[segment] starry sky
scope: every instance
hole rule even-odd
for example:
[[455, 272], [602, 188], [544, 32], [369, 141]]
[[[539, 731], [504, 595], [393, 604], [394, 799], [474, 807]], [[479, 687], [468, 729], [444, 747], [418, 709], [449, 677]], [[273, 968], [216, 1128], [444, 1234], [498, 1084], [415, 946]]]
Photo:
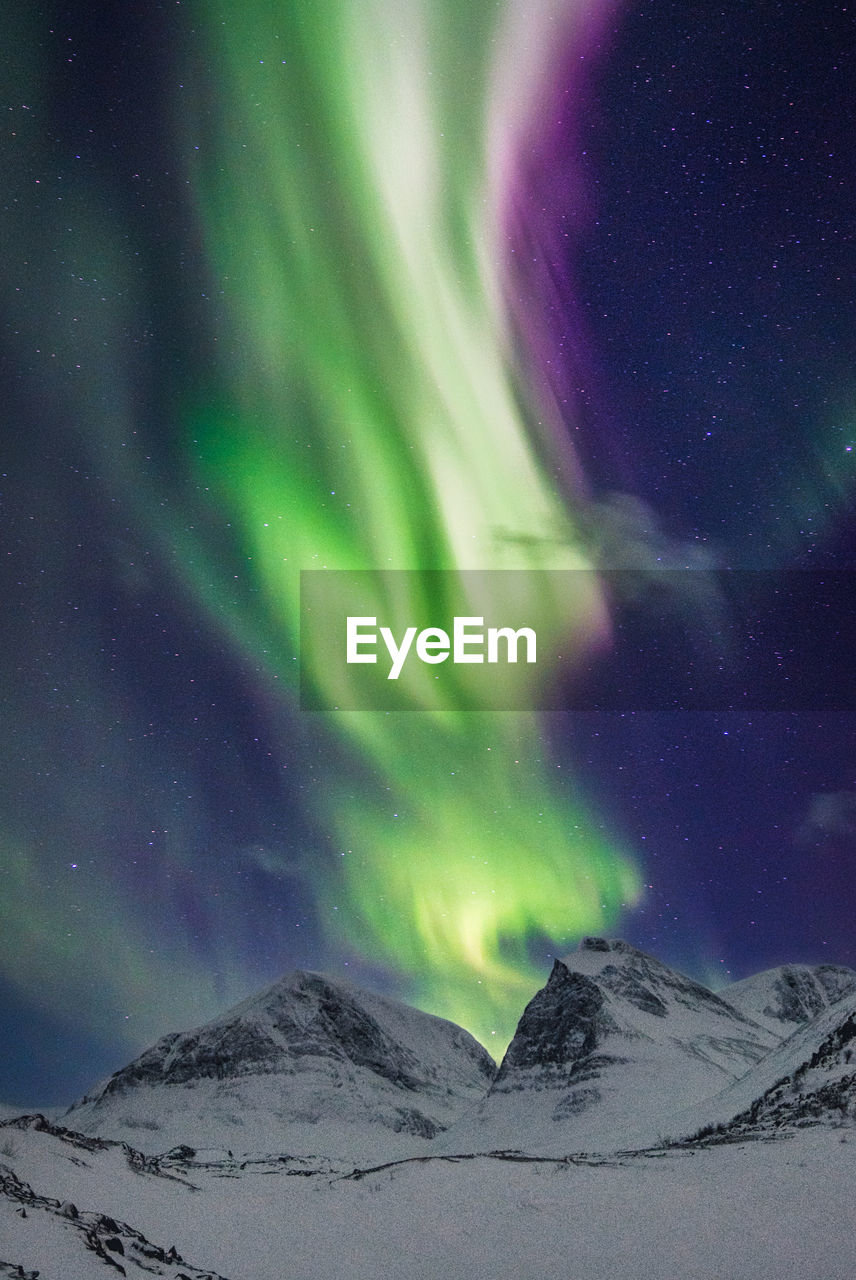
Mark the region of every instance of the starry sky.
[[[269, 0], [123, 4], [37, 4], [10, 17], [3, 53], [0, 510], [2, 770], [0, 774], [0, 1100], [21, 1105], [70, 1101], [164, 1032], [197, 1024], [294, 967], [326, 968], [464, 1023], [498, 1054], [552, 961], [588, 933], [619, 935], [714, 986], [782, 961], [856, 963], [852, 926], [856, 802], [849, 576], [856, 550], [856, 252], [855, 17], [842, 5], [522, 0], [461, 6], [448, 0]], [[547, 712], [475, 710], [453, 691], [404, 713], [301, 711], [298, 672], [326, 697], [321, 653], [299, 643], [302, 569], [573, 570], [577, 587], [537, 599], [538, 629], [579, 656], [585, 680]]]

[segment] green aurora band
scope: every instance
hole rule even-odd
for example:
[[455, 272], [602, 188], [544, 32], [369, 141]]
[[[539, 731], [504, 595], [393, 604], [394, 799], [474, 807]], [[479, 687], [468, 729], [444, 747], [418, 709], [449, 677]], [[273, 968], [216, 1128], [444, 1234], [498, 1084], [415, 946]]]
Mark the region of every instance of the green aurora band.
[[[233, 581], [202, 547], [187, 555], [188, 573], [213, 616], [294, 705], [301, 569], [588, 569], [566, 497], [533, 442], [538, 406], [524, 406], [500, 299], [497, 212], [510, 157], [535, 109], [545, 50], [581, 16], [554, 2], [501, 8], [484, 0], [328, 0], [326, 4], [250, 0], [244, 5], [197, 4], [200, 81], [184, 87], [180, 112], [187, 153], [195, 157], [192, 186], [212, 275], [224, 297], [228, 334], [219, 374], [224, 391], [189, 417], [187, 446], [196, 482], [230, 524], [236, 550], [250, 567], [255, 594], [236, 601]], [[452, 695], [426, 700], [413, 688], [413, 713], [329, 712], [315, 718], [328, 760], [339, 755], [344, 767], [328, 766], [312, 810], [331, 838], [332, 854], [309, 869], [321, 928], [335, 953], [384, 968], [414, 1003], [463, 1023], [495, 1049], [509, 1038], [523, 1001], [544, 978], [529, 952], [534, 938], [565, 946], [585, 932], [608, 929], [640, 892], [636, 872], [552, 761], [535, 714], [464, 710]], [[572, 598], [544, 595], [533, 607], [541, 643], [571, 642], [581, 653], [608, 633], [608, 618], [594, 573], [582, 573]], [[304, 670], [325, 694], [323, 653], [303, 652]], [[501, 65], [512, 48], [528, 74], [513, 84]], [[462, 587], [454, 612], [473, 612]]]

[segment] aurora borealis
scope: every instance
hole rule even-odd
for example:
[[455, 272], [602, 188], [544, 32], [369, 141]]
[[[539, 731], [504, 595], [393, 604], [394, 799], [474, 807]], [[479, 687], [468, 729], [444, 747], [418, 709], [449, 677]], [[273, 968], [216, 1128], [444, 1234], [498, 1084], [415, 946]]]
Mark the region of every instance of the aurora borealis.
[[[254, 567], [263, 616], [240, 609], [253, 653], [269, 632], [274, 674], [288, 677], [298, 631], [297, 572], [301, 569], [506, 569], [587, 567], [567, 504], [530, 442], [504, 350], [503, 319], [496, 311], [503, 287], [491, 267], [501, 216], [491, 205], [481, 120], [501, 112], [510, 88], [499, 82], [489, 102], [492, 8], [444, 6], [330, 7], [322, 34], [309, 7], [260, 5], [246, 10], [239, 23], [224, 9], [204, 56], [205, 77], [218, 83], [217, 100], [201, 127], [195, 188], [212, 260], [243, 337], [225, 393], [234, 409], [212, 440], [204, 421], [194, 428], [201, 475], [230, 517]], [[366, 776], [357, 788], [321, 779], [315, 810], [333, 835], [339, 864], [313, 875], [315, 895], [333, 942], [397, 973], [414, 999], [489, 1035], [510, 1036], [522, 993], [538, 980], [525, 948], [532, 934], [556, 937], [606, 925], [637, 893], [637, 879], [625, 856], [598, 833], [574, 793], [557, 794], [538, 758], [544, 752], [534, 717], [461, 714], [455, 697], [391, 721], [378, 713], [327, 714], [325, 727], [345, 743]], [[582, 644], [604, 626], [603, 609], [589, 576], [575, 599], [539, 597], [535, 614], [542, 631]], [[257, 191], [243, 235], [234, 236], [235, 192]], [[305, 645], [300, 664], [323, 680], [314, 645]], [[459, 90], [462, 64], [473, 81], [466, 97]], [[515, 773], [520, 756], [533, 762], [522, 780]], [[556, 6], [547, 6], [537, 26], [556, 17]]]
[[[851, 719], [846, 715], [485, 712], [414, 686], [412, 712], [301, 712], [297, 672], [324, 684], [318, 655], [299, 651], [299, 570], [694, 569], [699, 582], [675, 617], [703, 629], [709, 568], [851, 568], [853, 531], [853, 146], [838, 106], [856, 86], [851, 18], [830, 3], [798, 50], [777, 4], [701, 17], [691, 6], [537, 0], [458, 6], [436, 0], [257, 1], [241, 7], [183, 2], [167, 13], [40, 6], [9, 39], [3, 316], [9, 345], [4, 370], [4, 732], [9, 762], [0, 792], [4, 878], [0, 994], [19, 1045], [0, 1096], [24, 1102], [60, 1086], [62, 1058], [75, 1056], [79, 1089], [166, 1030], [195, 1023], [293, 966], [339, 970], [464, 1023], [497, 1051], [549, 963], [586, 932], [619, 932], [705, 978], [789, 959], [854, 961], [847, 909], [853, 850]], [[614, 602], [587, 571], [576, 595], [538, 597], [538, 631], [582, 654], [611, 643]]]

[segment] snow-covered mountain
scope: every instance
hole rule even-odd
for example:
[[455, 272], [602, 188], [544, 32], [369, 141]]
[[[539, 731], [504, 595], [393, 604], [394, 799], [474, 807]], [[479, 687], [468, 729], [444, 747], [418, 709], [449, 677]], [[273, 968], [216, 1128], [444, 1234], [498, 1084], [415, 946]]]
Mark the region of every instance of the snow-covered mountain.
[[774, 1047], [778, 1038], [719, 996], [623, 941], [587, 938], [576, 953], [555, 963], [548, 982], [527, 1006], [495, 1080], [479, 1108], [444, 1135], [440, 1145], [486, 1150], [510, 1147], [553, 1154], [583, 1150], [613, 1150], [620, 1146], [651, 1144], [670, 1131], [669, 1120], [674, 1111], [716, 1093], [742, 1076]]
[[480, 1106], [438, 1139], [438, 1146], [483, 1150], [514, 1148], [548, 1154], [584, 1150], [610, 1151], [679, 1140], [704, 1128], [729, 1136], [756, 1136], [808, 1125], [856, 1122], [856, 972], [839, 966], [783, 966], [735, 984], [718, 995], [624, 942], [585, 938], [576, 954], [556, 962], [548, 982], [528, 1005], [496, 1078]]
[[812, 1020], [826, 1008], [856, 991], [856, 972], [843, 966], [825, 965], [786, 964], [760, 973], [728, 986], [724, 993], [726, 1000], [748, 1017], [773, 1031], [779, 1036], [788, 1035], [798, 1027]]
[[484, 1094], [495, 1073], [495, 1062], [467, 1032], [451, 1023], [365, 991], [345, 981], [313, 973], [295, 972], [196, 1031], [168, 1035], [70, 1109], [62, 1123], [82, 1132], [125, 1141], [152, 1153], [178, 1145], [239, 1151], [273, 1151], [365, 1159], [416, 1152]]

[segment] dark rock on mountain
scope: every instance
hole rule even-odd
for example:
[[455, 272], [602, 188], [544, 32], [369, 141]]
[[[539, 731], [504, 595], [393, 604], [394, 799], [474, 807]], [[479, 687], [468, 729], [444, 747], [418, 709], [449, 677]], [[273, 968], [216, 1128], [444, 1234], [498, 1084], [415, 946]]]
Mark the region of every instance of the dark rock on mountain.
[[618, 1025], [606, 1008], [604, 994], [593, 980], [581, 974], [572, 973], [557, 959], [547, 984], [528, 1004], [502, 1063], [493, 1088], [495, 1092], [511, 1086], [521, 1071], [541, 1070], [543, 1074], [567, 1077], [574, 1064], [590, 1056], [607, 1035], [618, 1031]]
[[[93, 1255], [105, 1268], [105, 1275], [116, 1274], [135, 1276], [157, 1275], [167, 1280], [225, 1280], [210, 1269], [203, 1270], [185, 1261], [174, 1246], [165, 1249], [131, 1226], [112, 1217], [95, 1212], [80, 1210], [68, 1200], [64, 1202], [38, 1193], [10, 1170], [0, 1166], [0, 1203], [13, 1207], [28, 1224], [27, 1237], [55, 1239], [56, 1233], [51, 1230], [51, 1219], [63, 1219], [63, 1252], [77, 1259], [73, 1270], [64, 1274], [91, 1273], [85, 1261], [87, 1254]], [[0, 1262], [0, 1275], [15, 1277], [37, 1277], [40, 1272], [7, 1262]]]

